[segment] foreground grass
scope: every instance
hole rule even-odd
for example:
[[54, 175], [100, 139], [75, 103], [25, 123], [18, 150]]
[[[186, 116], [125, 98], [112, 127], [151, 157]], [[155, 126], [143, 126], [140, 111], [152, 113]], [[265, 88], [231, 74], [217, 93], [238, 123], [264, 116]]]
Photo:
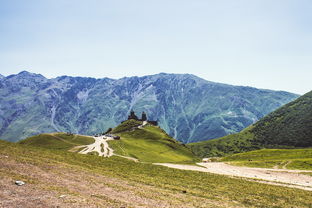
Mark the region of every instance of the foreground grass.
[[299, 169], [300, 170], [312, 170], [312, 148], [305, 149], [267, 149], [259, 150], [236, 154], [222, 158], [221, 161], [231, 162], [236, 165], [254, 167], [271, 168], [275, 167], [276, 168]]
[[[169, 194], [184, 194], [179, 198], [188, 200], [189, 205], [181, 204], [180, 207], [192, 207], [190, 204], [194, 203], [194, 207], [214, 207], [199, 203], [206, 200], [216, 202], [216, 206], [221, 207], [230, 207], [234, 206], [239, 207], [312, 207], [311, 200], [312, 196], [312, 192], [301, 190], [270, 185], [247, 181], [242, 179], [235, 179], [224, 176], [206, 173], [173, 169], [149, 164], [137, 163], [117, 157], [105, 158], [95, 156], [78, 154], [65, 151], [55, 150], [51, 150], [0, 141], [0, 155], [5, 155], [19, 163], [28, 164], [41, 168], [48, 166], [46, 165], [55, 166], [60, 164], [72, 167], [72, 169], [83, 169], [91, 174], [98, 174], [113, 178], [120, 180], [124, 180], [139, 187], [150, 186], [158, 189], [154, 197], [166, 201], [171, 205], [171, 198], [162, 196], [164, 193]], [[52, 185], [47, 182], [47, 186]]]
[[190, 149], [181, 144], [173, 139], [162, 130], [158, 127], [154, 126], [146, 126], [142, 129], [137, 129], [133, 131], [129, 131], [121, 133], [121, 140], [109, 141], [109, 145], [114, 149], [115, 153], [120, 155], [132, 157], [137, 159], [142, 162], [163, 162], [186, 163], [193, 163], [200, 160], [195, 156], [194, 156]]

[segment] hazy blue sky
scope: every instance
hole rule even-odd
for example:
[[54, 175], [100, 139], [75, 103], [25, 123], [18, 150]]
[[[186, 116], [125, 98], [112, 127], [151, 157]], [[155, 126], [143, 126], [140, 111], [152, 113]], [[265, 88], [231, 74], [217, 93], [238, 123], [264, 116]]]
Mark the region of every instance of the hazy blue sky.
[[0, 0], [0, 73], [4, 75], [12, 74], [24, 70], [42, 74], [47, 77], [55, 77], [61, 75], [120, 78], [126, 76], [154, 74], [159, 72], [176, 73], [191, 73], [211, 81], [239, 85], [243, 85], [294, 92], [302, 94], [312, 90], [312, 0], [167, 0], [21, 0]]

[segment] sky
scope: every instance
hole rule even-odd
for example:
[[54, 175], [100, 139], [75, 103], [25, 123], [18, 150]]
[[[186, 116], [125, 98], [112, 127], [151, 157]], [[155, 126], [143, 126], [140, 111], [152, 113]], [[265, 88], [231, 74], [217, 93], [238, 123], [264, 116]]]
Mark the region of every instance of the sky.
[[306, 0], [120, 0], [0, 0], [0, 74], [7, 76], [25, 70], [35, 73], [39, 73], [49, 78], [64, 75], [77, 76], [121, 78], [127, 76], [140, 76], [161, 73], [186, 73], [193, 74], [210, 81], [275, 90], [282, 90], [302, 94], [312, 90], [312, 0]]

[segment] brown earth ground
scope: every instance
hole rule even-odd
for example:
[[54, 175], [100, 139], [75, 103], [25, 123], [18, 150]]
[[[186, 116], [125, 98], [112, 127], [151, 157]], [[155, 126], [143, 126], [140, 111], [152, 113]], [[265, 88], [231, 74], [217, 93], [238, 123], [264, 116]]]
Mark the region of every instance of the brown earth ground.
[[[109, 177], [89, 171], [77, 166], [65, 164], [38, 164], [34, 165], [26, 162], [19, 162], [7, 156], [0, 154], [0, 207], [7, 208], [13, 208], [18, 207], [29, 208], [38, 207], [36, 208], [59, 207], [119, 207], [180, 207], [243, 207], [227, 202], [225, 203], [211, 199], [207, 199], [194, 196], [186, 195], [182, 193], [143, 184], [126, 181], [119, 178]], [[23, 180], [27, 182], [24, 186], [18, 186], [14, 184], [15, 180]]]

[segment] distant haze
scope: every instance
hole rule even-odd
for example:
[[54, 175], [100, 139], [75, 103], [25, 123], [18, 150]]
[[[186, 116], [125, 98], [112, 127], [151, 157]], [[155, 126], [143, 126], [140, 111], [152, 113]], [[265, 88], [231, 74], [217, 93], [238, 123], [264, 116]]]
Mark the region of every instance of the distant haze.
[[261, 88], [287, 91], [302, 94], [312, 90], [311, 78], [312, 74], [312, 1], [306, 0], [252, 0], [214, 0], [156, 0], [149, 1], [139, 0], [116, 0], [112, 1], [104, 0], [100, 1], [96, 0], [85, 1], [79, 0], [47, 0], [43, 1], [33, 0], [23, 1], [11, 0], [1, 1], [0, 12], [0, 74], [6, 75], [15, 74], [23, 70], [39, 73], [49, 78], [61, 75], [120, 78], [126, 76], [140, 76], [163, 72], [170, 73], [188, 73], [196, 75], [210, 81]]

